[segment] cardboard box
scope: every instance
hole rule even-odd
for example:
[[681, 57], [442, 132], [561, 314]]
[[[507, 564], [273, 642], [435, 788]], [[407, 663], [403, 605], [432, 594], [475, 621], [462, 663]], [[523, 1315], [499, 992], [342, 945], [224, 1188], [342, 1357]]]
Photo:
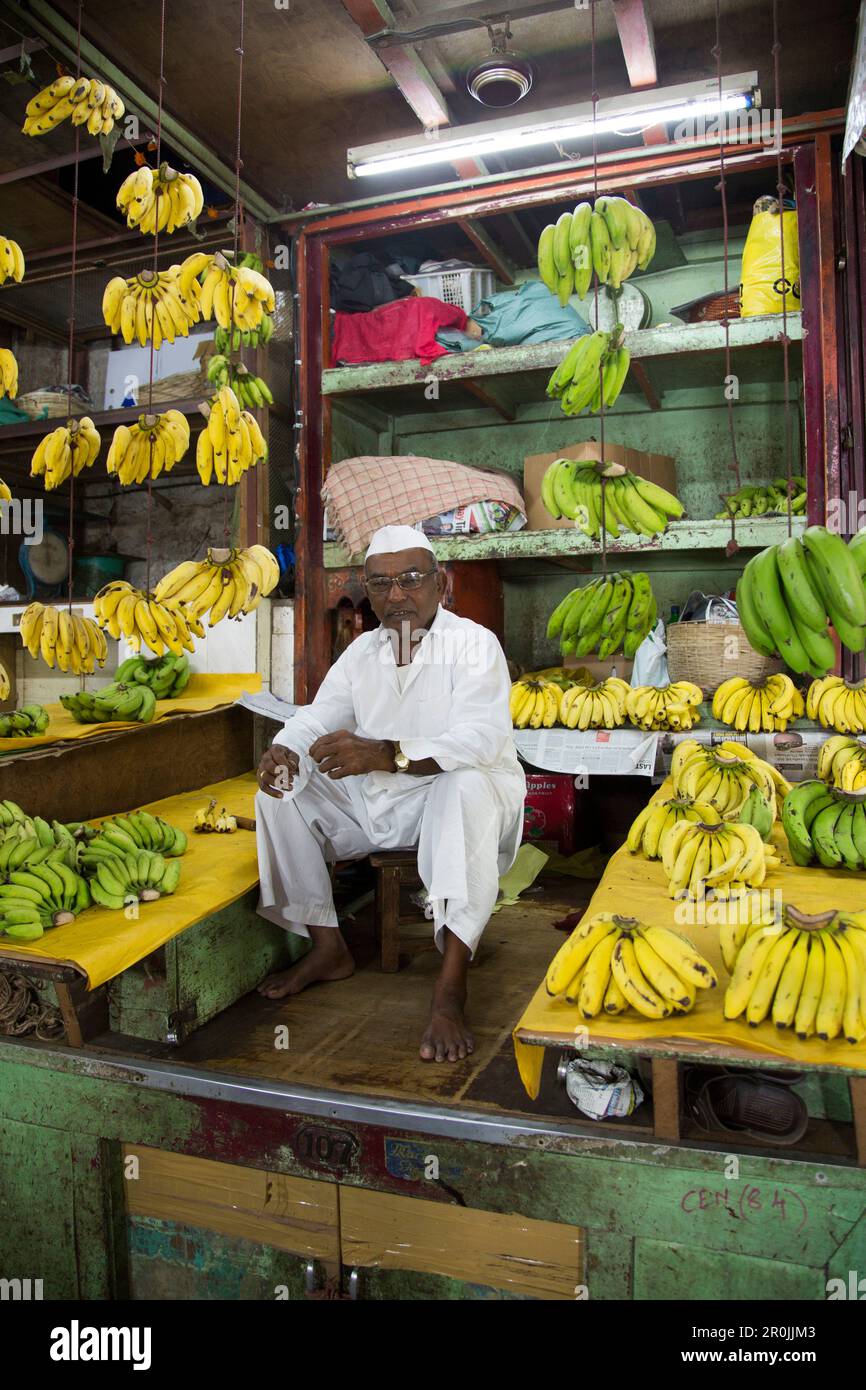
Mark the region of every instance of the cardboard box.
[[[590, 440], [583, 443], [564, 447], [555, 452], [526, 456], [524, 460], [524, 493], [527, 517], [527, 531], [533, 531], [574, 527], [574, 522], [564, 517], [555, 520], [545, 508], [541, 498], [541, 482], [546, 469], [556, 459], [598, 460], [602, 457], [598, 440]], [[644, 452], [614, 443], [605, 438], [605, 457], [608, 462], [621, 463], [630, 471], [651, 481], [676, 495], [676, 464], [672, 457]]]

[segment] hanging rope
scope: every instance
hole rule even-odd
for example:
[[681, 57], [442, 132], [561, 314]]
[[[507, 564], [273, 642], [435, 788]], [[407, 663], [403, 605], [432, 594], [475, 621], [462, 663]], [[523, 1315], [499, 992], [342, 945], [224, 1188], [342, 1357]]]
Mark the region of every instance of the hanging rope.
[[[70, 276], [68, 356], [67, 371], [67, 422], [72, 418], [72, 384], [75, 341], [75, 320], [77, 264], [79, 181], [80, 125], [75, 131], [72, 215], [72, 242]], [[74, 538], [74, 469], [70, 469], [69, 495], [67, 599], [68, 609], [72, 610]], [[81, 74], [81, 48], [83, 0], [79, 0], [77, 12], [76, 82]]]
[[[160, 27], [160, 46], [158, 88], [158, 104], [156, 138], [156, 167], [158, 172], [161, 164], [161, 140], [164, 90], [165, 82], [165, 28], [166, 0], [161, 0]], [[146, 567], [145, 590], [150, 594], [152, 549], [153, 465], [154, 440], [152, 432], [149, 442], [149, 458], [146, 515]], [[148, 416], [153, 415], [154, 364], [155, 360], [154, 327], [155, 305], [152, 299], [151, 310], [148, 400]], [[159, 234], [159, 202], [162, 188], [158, 182], [155, 209], [154, 243], [152, 271], [155, 278], [158, 274]]]
[[[785, 267], [784, 220], [784, 202], [786, 190], [783, 180], [781, 144], [781, 132], [777, 132], [777, 194], [779, 205], [780, 273], [782, 292], [782, 336], [784, 392], [784, 431], [787, 486], [787, 527], [789, 539], [792, 534], [792, 505], [793, 483], [792, 437], [790, 418], [789, 379], [789, 342], [787, 330], [787, 288]], [[780, 60], [781, 45], [778, 35], [777, 0], [772, 1], [773, 27], [774, 116], [781, 111]]]
[[[734, 404], [731, 392], [731, 374], [730, 323], [728, 300], [729, 294], [729, 228], [726, 183], [722, 110], [721, 34], [720, 23], [720, 0], [716, 0], [715, 21], [715, 47], [711, 50], [716, 62], [717, 86], [719, 106], [720, 173], [719, 186], [721, 197], [723, 224], [724, 300], [725, 366], [727, 418], [731, 443], [732, 459], [731, 468], [736, 480], [736, 491], [741, 487], [741, 473], [737, 450], [733, 409]], [[733, 519], [732, 515], [732, 540], [733, 536]]]
[[[598, 199], [598, 160], [596, 123], [599, 94], [596, 87], [596, 0], [592, 0], [591, 9], [591, 77], [592, 119], [593, 187], [593, 203]], [[607, 576], [606, 482], [602, 474], [600, 494], [600, 510], [602, 561], [602, 575]], [[605, 455], [604, 445], [605, 435], [605, 425], [603, 387], [603, 363], [599, 364], [600, 407], [600, 450], [601, 466], [604, 467]], [[599, 291], [598, 277], [596, 273], [594, 293], [596, 331], [600, 330]]]
[[[239, 28], [238, 43], [235, 51], [239, 59], [238, 72], [236, 118], [235, 181], [233, 261], [237, 267], [239, 257], [243, 211], [240, 186], [243, 163], [241, 153], [244, 60], [245, 0], [239, 0]], [[227, 548], [230, 537], [228, 498], [231, 485], [226, 480], [223, 497], [223, 542]], [[237, 280], [232, 282], [229, 352], [230, 364], [234, 362], [235, 355], [234, 342], [234, 308], [237, 285]]]

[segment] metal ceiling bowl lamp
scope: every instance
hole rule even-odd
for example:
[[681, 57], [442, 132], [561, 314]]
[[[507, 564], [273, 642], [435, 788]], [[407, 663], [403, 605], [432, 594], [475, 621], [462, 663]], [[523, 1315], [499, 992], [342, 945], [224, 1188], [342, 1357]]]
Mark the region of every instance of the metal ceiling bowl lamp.
[[465, 79], [467, 89], [472, 97], [484, 106], [491, 108], [503, 108], [515, 105], [527, 95], [533, 85], [534, 75], [533, 64], [509, 50], [508, 44], [512, 37], [510, 25], [507, 21], [505, 26], [497, 32], [491, 25], [487, 26], [491, 44], [491, 52], [489, 56], [468, 70]]

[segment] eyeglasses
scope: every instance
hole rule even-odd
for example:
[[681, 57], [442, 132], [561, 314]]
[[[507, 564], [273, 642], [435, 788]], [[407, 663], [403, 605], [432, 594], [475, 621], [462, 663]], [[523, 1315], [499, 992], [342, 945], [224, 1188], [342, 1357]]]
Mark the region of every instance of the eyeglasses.
[[388, 594], [393, 586], [397, 585], [402, 591], [407, 592], [419, 589], [425, 580], [437, 571], [424, 571], [410, 570], [395, 576], [376, 576], [365, 578], [364, 582], [368, 592], [375, 596], [384, 596]]

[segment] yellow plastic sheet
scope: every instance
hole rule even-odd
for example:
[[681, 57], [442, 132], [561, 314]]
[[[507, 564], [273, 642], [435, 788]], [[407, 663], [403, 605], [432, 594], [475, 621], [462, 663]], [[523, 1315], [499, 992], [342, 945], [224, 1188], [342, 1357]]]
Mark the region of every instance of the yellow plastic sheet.
[[[720, 983], [715, 990], [699, 990], [692, 1013], [655, 1022], [630, 1011], [621, 1016], [583, 1020], [576, 1007], [559, 998], [549, 998], [543, 980], [513, 1032], [516, 1063], [526, 1091], [534, 1100], [538, 1093], [545, 1045], [574, 1046], [579, 1036], [582, 1045], [599, 1046], [607, 1044], [683, 1043], [683, 1055], [707, 1045], [729, 1048], [733, 1063], [745, 1053], [775, 1058], [784, 1065], [806, 1064], [866, 1071], [866, 1042], [852, 1047], [844, 1039], [826, 1043], [813, 1039], [802, 1042], [790, 1031], [779, 1032], [771, 1020], [753, 1028], [743, 1021], [724, 1020], [723, 1001], [728, 976], [721, 959], [718, 927], [678, 921], [674, 913], [680, 906], [670, 898], [662, 863], [631, 855], [623, 845], [612, 858], [585, 912], [590, 916], [603, 912], [614, 912], [678, 930], [690, 938], [715, 969]], [[834, 908], [847, 912], [866, 911], [866, 875], [795, 866], [791, 861], [784, 832], [777, 821], [772, 838], [784, 865], [768, 874], [764, 887], [768, 891], [781, 889], [784, 901], [811, 914]], [[670, 798], [673, 787], [668, 779], [652, 799]]]
[[241, 829], [232, 834], [193, 834], [193, 813], [213, 796], [233, 814], [253, 818], [256, 783], [254, 771], [244, 775], [150, 804], [144, 808], [186, 831], [190, 845], [181, 860], [181, 878], [176, 892], [151, 903], [138, 904], [138, 917], [129, 921], [124, 910], [114, 911], [100, 907], [89, 908], [72, 923], [48, 931], [38, 942], [0, 943], [0, 956], [10, 954], [73, 965], [85, 973], [91, 989], [114, 977], [199, 920], [220, 910], [249, 891], [258, 881], [255, 833]]
[[[206, 711], [234, 703], [243, 693], [257, 693], [261, 688], [261, 676], [258, 672], [248, 674], [192, 675], [182, 695], [176, 698], [157, 701], [153, 723], [180, 714]], [[81, 724], [59, 703], [44, 706], [49, 715], [49, 725], [44, 734], [33, 737], [16, 737], [0, 738], [0, 754], [22, 750], [30, 751], [41, 746], [69, 740], [86, 738], [122, 730], [143, 728], [148, 726], [135, 721], [122, 721], [107, 723]]]

